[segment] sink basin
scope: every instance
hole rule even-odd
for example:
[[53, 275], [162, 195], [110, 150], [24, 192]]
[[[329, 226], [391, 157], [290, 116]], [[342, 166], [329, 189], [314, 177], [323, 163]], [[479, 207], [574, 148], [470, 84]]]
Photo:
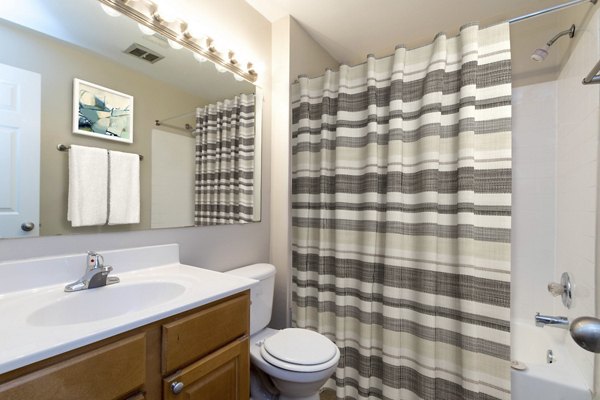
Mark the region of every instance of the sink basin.
[[165, 303], [178, 297], [185, 292], [186, 287], [178, 283], [172, 282], [137, 282], [133, 284], [125, 284], [121, 283], [114, 285], [71, 293], [67, 293], [58, 300], [37, 309], [26, 318], [27, 323], [34, 326], [53, 326], [77, 324], [112, 318]]

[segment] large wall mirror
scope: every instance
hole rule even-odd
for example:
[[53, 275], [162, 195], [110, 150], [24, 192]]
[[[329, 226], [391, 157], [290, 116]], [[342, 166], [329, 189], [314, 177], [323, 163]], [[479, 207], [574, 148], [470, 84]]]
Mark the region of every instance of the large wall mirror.
[[[97, 0], [58, 1], [24, 0], [0, 3], [0, 165], [0, 238], [126, 231], [219, 224], [246, 223], [260, 220], [261, 131], [262, 97], [259, 88], [227, 71], [219, 72], [213, 63], [194, 56], [190, 50], [173, 48], [167, 39], [140, 26], [126, 16], [113, 17], [104, 12]], [[109, 169], [111, 152], [132, 153], [144, 157], [139, 163], [139, 223], [103, 223], [76, 227], [68, 213], [69, 192], [75, 169], [83, 171], [79, 164], [70, 165], [70, 145], [108, 150]], [[104, 183], [83, 181], [84, 194], [102, 193]], [[122, 121], [123, 113], [128, 113], [134, 125], [130, 132]]]

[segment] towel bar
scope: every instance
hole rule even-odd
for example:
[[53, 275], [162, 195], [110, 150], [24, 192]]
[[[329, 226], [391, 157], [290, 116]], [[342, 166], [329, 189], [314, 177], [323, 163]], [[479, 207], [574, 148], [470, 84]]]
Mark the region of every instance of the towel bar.
[[[64, 152], [68, 151], [71, 147], [70, 145], [58, 144], [57, 146], [57, 150], [60, 151]], [[140, 162], [144, 158], [143, 155], [139, 155]]]

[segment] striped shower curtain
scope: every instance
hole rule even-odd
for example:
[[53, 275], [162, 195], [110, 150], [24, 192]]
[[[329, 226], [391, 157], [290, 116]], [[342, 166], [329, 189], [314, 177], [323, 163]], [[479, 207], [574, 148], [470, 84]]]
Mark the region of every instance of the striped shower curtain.
[[253, 222], [254, 194], [254, 154], [255, 132], [255, 96], [251, 94], [242, 94], [231, 99], [202, 107], [196, 109], [196, 167], [195, 190], [195, 226], [242, 223]]
[[399, 46], [393, 56], [381, 59], [369, 56], [366, 63], [353, 67], [341, 66], [339, 72], [328, 71], [323, 77], [311, 79], [302, 76], [293, 88], [292, 166], [293, 264], [293, 325], [322, 332], [336, 343], [342, 354], [335, 376], [328, 384], [336, 389], [338, 399], [424, 399], [429, 400], [510, 399], [509, 337], [511, 189], [511, 67], [508, 23], [481, 30], [474, 24], [463, 27], [458, 37], [437, 36], [431, 44], [411, 51]]

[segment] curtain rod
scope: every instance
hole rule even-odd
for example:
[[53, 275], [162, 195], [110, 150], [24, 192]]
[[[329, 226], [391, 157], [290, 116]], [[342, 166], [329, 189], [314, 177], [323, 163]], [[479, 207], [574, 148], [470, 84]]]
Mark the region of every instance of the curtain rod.
[[157, 121], [161, 121], [163, 122], [181, 118], [189, 116], [196, 114], [196, 110], [189, 112], [181, 114], [180, 114], [159, 120], [154, 120]]
[[163, 126], [168, 127], [172, 129], [180, 130], [190, 132], [191, 132], [195, 129], [189, 124], [187, 123], [186, 122], [185, 127], [179, 127], [174, 125], [168, 124], [166, 124], [159, 120], [155, 120], [155, 126]]
[[508, 20], [509, 23], [514, 23], [522, 21], [530, 18], [535, 17], [556, 11], [583, 3], [590, 3], [594, 6], [598, 0], [574, 0], [569, 2], [557, 5], [540, 10], [527, 14], [513, 18]]

